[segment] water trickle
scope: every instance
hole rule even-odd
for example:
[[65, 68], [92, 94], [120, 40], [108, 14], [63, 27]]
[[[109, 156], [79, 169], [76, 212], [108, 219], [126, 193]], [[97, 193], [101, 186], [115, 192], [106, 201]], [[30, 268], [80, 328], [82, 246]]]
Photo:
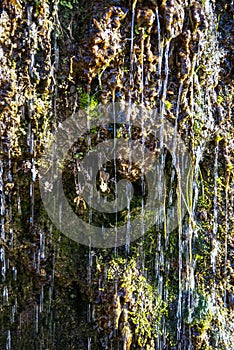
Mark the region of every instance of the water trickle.
[[165, 106], [167, 94], [167, 90], [169, 71], [169, 57], [170, 41], [167, 41], [164, 52], [164, 73], [165, 77], [162, 84], [162, 97], [160, 101], [160, 124], [161, 122], [160, 131], [160, 149], [163, 150], [164, 144], [164, 122]]
[[58, 42], [59, 32], [59, 28], [61, 29], [59, 25], [58, 12], [58, 0], [53, 3], [54, 8], [55, 20], [55, 29], [53, 32], [53, 56], [54, 54], [53, 68], [51, 72], [52, 78], [55, 84], [54, 85], [54, 93], [52, 96], [52, 102], [54, 118], [54, 127], [56, 127], [57, 119], [57, 108], [58, 88], [58, 84], [56, 84], [57, 78], [57, 74], [59, 66], [59, 51]]
[[181, 207], [181, 190], [180, 181], [181, 183], [180, 175], [181, 174], [177, 173], [177, 177], [178, 181], [176, 192], [177, 192], [177, 203], [178, 225], [178, 251], [179, 255], [178, 260], [178, 293], [177, 314], [177, 333], [178, 349], [181, 349], [181, 345], [182, 325], [182, 296], [183, 298], [182, 271], [183, 267], [182, 262], [183, 249], [182, 232], [182, 228]]
[[[228, 252], [228, 234], [230, 229], [229, 216], [229, 204], [230, 206], [229, 193], [231, 192], [230, 185], [230, 175], [228, 175], [227, 184], [225, 190], [225, 233], [224, 256], [224, 276], [228, 275], [227, 274], [227, 270]], [[227, 280], [225, 277], [224, 286], [224, 302], [225, 308], [227, 305]], [[226, 146], [226, 154], [228, 154], [228, 151]]]
[[165, 77], [163, 82], [162, 99], [163, 103], [162, 104], [160, 112], [162, 116], [163, 114], [164, 116], [165, 104], [167, 93], [168, 78], [169, 74], [169, 55], [170, 45], [170, 41], [167, 41], [165, 46], [164, 55], [164, 71]]
[[87, 349], [90, 350], [91, 350], [91, 346], [92, 338], [90, 337], [88, 337], [88, 345]]
[[[117, 137], [116, 114], [114, 102], [113, 100], [113, 106], [114, 132], [113, 139], [114, 137], [114, 155], [113, 153], [114, 159], [114, 182], [115, 186], [114, 190], [116, 195], [118, 193], [117, 174], [117, 151], [116, 147]], [[115, 211], [115, 241], [114, 252], [117, 257], [117, 247], [118, 233], [117, 224], [118, 220], [118, 216], [117, 211], [118, 213], [117, 205], [117, 201], [114, 209]]]
[[129, 193], [129, 186], [132, 186], [128, 184], [126, 184], [127, 202], [127, 229], [126, 236], [125, 249], [127, 254], [129, 253], [130, 247], [130, 240], [131, 224], [131, 220], [130, 203], [131, 201]]
[[91, 321], [91, 304], [89, 303], [87, 307], [87, 322], [90, 323]]
[[21, 203], [21, 199], [19, 194], [19, 190], [18, 192], [17, 197], [17, 210], [19, 215], [21, 216], [22, 214]]
[[158, 77], [159, 75], [158, 84], [158, 96], [160, 95], [162, 87], [162, 78], [161, 74], [162, 70], [163, 50], [163, 42], [161, 42], [161, 29], [159, 16], [158, 7], [156, 7], [156, 19], [157, 23], [158, 37]]
[[36, 253], [34, 250], [33, 255], [33, 257], [32, 262], [34, 270], [38, 271], [37, 270], [37, 262], [36, 257]]
[[41, 265], [40, 267], [41, 261], [40, 250], [38, 250], [37, 254], [36, 267], [36, 271], [39, 275], [40, 271]]
[[144, 97], [144, 57], [145, 43], [144, 45], [145, 37], [145, 32], [144, 28], [142, 28], [141, 37], [141, 84], [140, 88], [141, 94], [141, 103], [143, 108], [145, 102]]
[[7, 332], [6, 348], [6, 350], [11, 350], [11, 332], [9, 329]]
[[3, 305], [9, 304], [8, 303], [8, 287], [6, 286], [3, 287], [2, 295]]
[[131, 26], [131, 30], [130, 49], [130, 65], [129, 76], [130, 80], [129, 99], [129, 103], [131, 107], [132, 99], [132, 93], [134, 86], [133, 74], [134, 70], [133, 68], [134, 60], [134, 35], [135, 17], [135, 10], [137, 2], [137, 0], [133, 0], [132, 7], [132, 11]]
[[45, 235], [43, 231], [41, 229], [40, 231], [40, 253], [41, 259], [44, 259], [45, 257]]
[[4, 242], [5, 238], [5, 217], [4, 219], [5, 211], [5, 197], [4, 190], [3, 173], [3, 163], [0, 159], [0, 209], [1, 227], [1, 238]]
[[58, 247], [57, 254], [59, 255], [60, 250], [61, 234], [61, 229], [62, 225], [61, 227], [62, 221], [62, 208], [63, 210], [62, 205], [62, 203], [59, 203], [59, 228], [58, 243]]
[[33, 6], [28, 6], [27, 9], [27, 21], [29, 42], [30, 52], [30, 59], [29, 70], [29, 74], [33, 79], [33, 71], [35, 60], [35, 50], [37, 47], [37, 31], [36, 24], [32, 22], [32, 18]]
[[[91, 238], [90, 239], [89, 250], [89, 254], [87, 270], [87, 278], [88, 286], [90, 287], [92, 284], [92, 274], [93, 258], [94, 252], [92, 251]], [[93, 315], [91, 303], [88, 303], [87, 308], [87, 322], [90, 323], [91, 323], [92, 319], [92, 315]], [[90, 347], [91, 345], [91, 337], [90, 339]]]
[[13, 281], [16, 281], [17, 279], [17, 269], [14, 265], [12, 268]]
[[4, 242], [5, 238], [5, 222], [4, 217], [1, 217], [1, 238]]
[[[54, 33], [54, 42], [53, 46], [54, 60], [54, 69], [56, 73], [58, 71], [59, 63], [59, 55], [58, 38], [58, 34], [60, 25], [58, 17], [58, 2], [54, 2], [53, 7], [54, 5], [55, 23], [55, 29], [53, 33]], [[55, 99], [54, 102], [56, 101]], [[56, 91], [57, 93], [57, 90]]]
[[39, 311], [38, 305], [37, 303], [34, 307], [35, 317], [35, 332], [38, 333], [39, 327], [39, 314], [38, 310]]
[[18, 305], [14, 304], [11, 309], [11, 317], [10, 322], [13, 323], [15, 322], [15, 317], [17, 310], [17, 306]]
[[5, 251], [4, 247], [1, 247], [0, 250], [0, 255], [1, 267], [2, 265], [1, 269], [1, 273], [2, 279], [1, 277], [2, 282], [5, 282], [6, 276], [6, 264], [5, 255]]
[[40, 298], [39, 311], [41, 314], [43, 312], [43, 308], [44, 298], [44, 286], [42, 285], [40, 294]]
[[34, 195], [34, 184], [31, 182], [30, 184], [29, 191], [31, 202], [30, 212], [30, 216], [29, 220], [31, 228], [34, 224], [34, 204], [35, 200]]
[[27, 25], [29, 28], [32, 22], [32, 15], [33, 7], [32, 6], [28, 6], [27, 9]]
[[214, 218], [213, 229], [212, 242], [211, 261], [212, 266], [214, 275], [216, 274], [216, 260], [219, 250], [219, 241], [217, 240], [218, 220], [218, 183], [217, 185], [218, 177], [218, 165], [219, 149], [219, 145], [218, 142], [215, 148], [215, 152], [214, 171]]

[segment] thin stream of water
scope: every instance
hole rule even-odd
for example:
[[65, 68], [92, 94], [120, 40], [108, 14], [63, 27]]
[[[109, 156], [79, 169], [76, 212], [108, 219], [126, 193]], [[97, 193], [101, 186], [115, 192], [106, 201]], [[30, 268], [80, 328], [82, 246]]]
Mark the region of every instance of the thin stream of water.
[[212, 237], [212, 245], [211, 258], [211, 262], [213, 270], [214, 275], [216, 275], [216, 260], [219, 248], [218, 244], [219, 244], [218, 240], [217, 240], [218, 220], [218, 187], [217, 183], [218, 179], [218, 169], [219, 165], [218, 164], [219, 150], [219, 146], [218, 141], [215, 148], [215, 153], [214, 172], [214, 207], [213, 211], [214, 215], [213, 232]]
[[131, 31], [130, 48], [130, 67], [129, 74], [130, 82], [129, 97], [129, 101], [130, 107], [132, 102], [132, 98], [133, 84], [133, 73], [134, 55], [134, 35], [135, 17], [135, 10], [137, 2], [137, 0], [133, 0], [132, 7], [131, 27]]

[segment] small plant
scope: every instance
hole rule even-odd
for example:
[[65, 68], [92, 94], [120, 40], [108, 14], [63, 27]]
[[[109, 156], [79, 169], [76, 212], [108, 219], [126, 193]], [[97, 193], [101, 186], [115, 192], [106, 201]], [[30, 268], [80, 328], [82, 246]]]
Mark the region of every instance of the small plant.
[[82, 109], [92, 111], [97, 107], [98, 103], [98, 101], [95, 95], [91, 95], [85, 92], [81, 89], [78, 89], [79, 99], [79, 105], [80, 109]]
[[73, 8], [73, 6], [74, 4], [78, 4], [78, 1], [76, 0], [60, 0], [59, 3], [62, 7], [72, 10]]
[[166, 109], [170, 110], [172, 107], [172, 103], [170, 101], [166, 100], [165, 103], [165, 105]]
[[218, 105], [221, 105], [223, 101], [223, 97], [220, 95], [218, 95], [217, 100]]

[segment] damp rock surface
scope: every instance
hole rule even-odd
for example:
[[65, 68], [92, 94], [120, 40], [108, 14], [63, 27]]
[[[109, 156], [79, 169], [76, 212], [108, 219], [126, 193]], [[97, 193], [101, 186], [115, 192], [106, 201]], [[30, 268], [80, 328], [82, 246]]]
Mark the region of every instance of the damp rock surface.
[[[234, 251], [233, 230], [234, 174], [233, 115], [233, 4], [229, 1], [144, 0], [124, 1], [119, 0], [100, 1], [69, 0], [49, 1], [3, 0], [0, 5], [0, 273], [0, 349], [126, 349], [158, 350], [163, 349], [231, 349], [234, 343], [233, 260]], [[167, 120], [185, 143], [191, 156], [193, 180], [189, 197], [186, 193], [187, 214], [174, 231], [168, 234], [166, 216], [163, 225], [155, 225], [145, 233], [143, 223], [139, 229], [143, 236], [131, 243], [127, 236], [125, 246], [102, 249], [79, 245], [62, 234], [52, 223], [42, 203], [39, 187], [39, 168], [43, 161], [41, 157], [45, 148], [51, 143], [53, 133], [70, 115], [77, 115], [81, 126], [87, 116], [96, 119], [95, 110], [100, 103], [105, 104], [127, 101], [148, 110], [154, 107], [158, 126], [162, 120]], [[151, 189], [150, 184], [143, 188], [142, 171], [151, 165], [151, 159], [132, 165], [126, 155], [115, 163], [110, 161], [97, 175], [95, 183], [105, 201], [115, 199], [115, 181], [124, 178], [134, 184], [136, 195], [133, 202], [118, 215], [119, 225], [131, 221], [131, 215], [140, 213]], [[64, 193], [74, 211], [89, 223], [91, 216], [89, 208], [79, 192], [79, 173], [82, 169], [81, 163], [85, 153], [114, 135], [113, 124], [87, 131], [73, 146], [63, 169]], [[173, 157], [155, 136], [156, 124], [150, 119], [143, 126], [131, 129], [127, 123], [118, 126], [115, 131], [119, 137], [136, 141], [151, 152], [153, 158], [159, 155], [165, 178], [165, 207], [169, 209], [180, 196], [179, 177], [175, 170]], [[92, 212], [100, 228], [104, 224], [116, 225], [116, 212], [112, 216]], [[47, 190], [51, 191], [51, 184], [47, 182]]]

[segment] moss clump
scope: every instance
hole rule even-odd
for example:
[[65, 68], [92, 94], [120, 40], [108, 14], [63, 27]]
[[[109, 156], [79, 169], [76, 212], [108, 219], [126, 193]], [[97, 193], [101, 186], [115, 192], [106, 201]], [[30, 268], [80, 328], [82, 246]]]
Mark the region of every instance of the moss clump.
[[160, 296], [155, 292], [153, 286], [149, 283], [144, 275], [142, 270], [138, 267], [135, 259], [128, 260], [124, 258], [112, 258], [109, 262], [104, 264], [101, 259], [97, 258], [96, 263], [97, 267], [96, 271], [96, 288], [92, 293], [92, 299], [94, 306], [95, 321], [99, 330], [103, 335], [109, 345], [125, 341], [125, 332], [131, 340], [130, 343], [138, 349], [145, 348], [154, 349], [153, 344], [159, 333], [159, 327], [162, 316], [166, 314], [166, 307]]

